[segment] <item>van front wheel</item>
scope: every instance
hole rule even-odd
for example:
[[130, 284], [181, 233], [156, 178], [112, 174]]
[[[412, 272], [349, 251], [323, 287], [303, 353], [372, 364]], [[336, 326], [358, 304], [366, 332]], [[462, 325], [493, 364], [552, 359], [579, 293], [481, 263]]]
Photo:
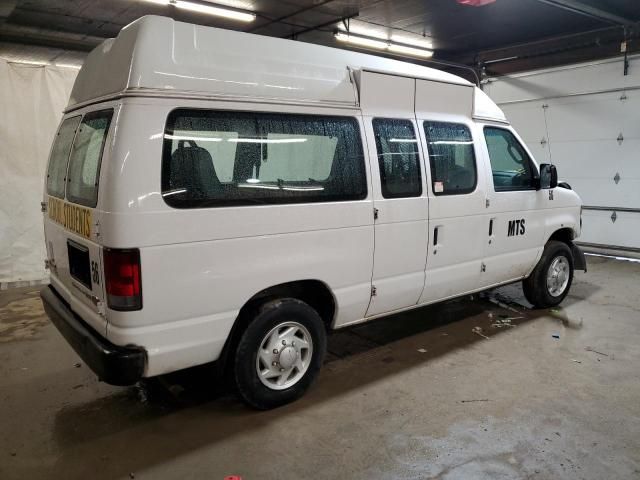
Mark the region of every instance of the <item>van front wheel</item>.
[[304, 394], [317, 376], [323, 361], [326, 348], [326, 336], [324, 324], [316, 311], [307, 304], [297, 299], [288, 298], [270, 301], [262, 305], [242, 335], [235, 353], [235, 381], [241, 398], [249, 405], [258, 409], [270, 409], [294, 401]]
[[537, 265], [529, 277], [523, 281], [523, 289], [526, 299], [537, 308], [546, 308], [556, 306], [561, 303], [568, 293], [573, 279], [574, 267], [571, 249], [565, 243], [557, 241], [549, 241], [544, 250], [542, 256]]

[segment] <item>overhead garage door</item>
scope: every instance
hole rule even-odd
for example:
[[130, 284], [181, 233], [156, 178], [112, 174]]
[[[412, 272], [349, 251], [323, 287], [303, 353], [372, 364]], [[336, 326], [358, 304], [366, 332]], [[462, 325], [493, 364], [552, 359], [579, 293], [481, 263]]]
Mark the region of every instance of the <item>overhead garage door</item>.
[[557, 165], [560, 180], [568, 182], [581, 196], [585, 206], [581, 242], [609, 248], [618, 248], [640, 251], [640, 60], [636, 58], [632, 61], [629, 75], [625, 77], [621, 60], [537, 72], [501, 79], [491, 83], [486, 90], [503, 109], [508, 118], [519, 131], [539, 162], [551, 162]]

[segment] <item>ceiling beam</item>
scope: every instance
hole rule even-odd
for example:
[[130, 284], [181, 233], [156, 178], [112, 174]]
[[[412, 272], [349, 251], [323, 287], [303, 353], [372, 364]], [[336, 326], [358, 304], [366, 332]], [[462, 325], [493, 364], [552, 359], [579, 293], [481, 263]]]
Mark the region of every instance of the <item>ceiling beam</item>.
[[305, 28], [301, 30], [296, 31], [281, 38], [293, 39], [297, 39], [297, 37], [303, 34], [319, 30], [338, 23], [346, 21], [358, 16], [360, 14], [357, 12], [350, 15], [335, 18], [329, 21], [316, 25]]
[[286, 14], [277, 18], [270, 19], [265, 23], [256, 26], [247, 30], [249, 32], [253, 32], [273, 24], [276, 23], [288, 23], [284, 21], [311, 10], [313, 10], [335, 1], [336, 0], [322, 0], [318, 2], [315, 2], [311, 5], [297, 10], [291, 13]]
[[609, 12], [583, 3], [578, 0], [536, 0], [539, 2], [565, 10], [574, 13], [589, 17], [590, 18], [616, 25], [628, 27], [634, 25], [635, 21]]
[[0, 30], [0, 41], [30, 45], [58, 48], [66, 50], [85, 51], [90, 51], [103, 41], [104, 38], [88, 35], [76, 34], [43, 28], [19, 25], [4, 24]]

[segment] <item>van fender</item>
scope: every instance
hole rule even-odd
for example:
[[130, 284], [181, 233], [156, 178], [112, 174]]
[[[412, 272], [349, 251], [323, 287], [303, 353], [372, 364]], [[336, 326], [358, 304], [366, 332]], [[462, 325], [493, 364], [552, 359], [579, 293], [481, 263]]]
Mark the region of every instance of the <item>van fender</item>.
[[[555, 240], [560, 241], [568, 245], [572, 253], [574, 268], [574, 270], [578, 270], [587, 271], [587, 265], [584, 253], [573, 241], [578, 235], [579, 231], [576, 224], [568, 221], [549, 229], [549, 225], [547, 231], [554, 232], [548, 236], [545, 242], [545, 246], [550, 240]], [[539, 257], [536, 262], [539, 260]]]

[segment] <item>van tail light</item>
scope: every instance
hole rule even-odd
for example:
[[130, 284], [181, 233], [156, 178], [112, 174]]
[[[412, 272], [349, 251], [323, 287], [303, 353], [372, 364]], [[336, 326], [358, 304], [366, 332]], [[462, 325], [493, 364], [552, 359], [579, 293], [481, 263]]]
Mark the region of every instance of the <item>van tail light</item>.
[[114, 310], [123, 311], [140, 310], [142, 306], [141, 276], [140, 253], [138, 249], [109, 249], [105, 248], [103, 254], [104, 262], [105, 282], [108, 307]]

